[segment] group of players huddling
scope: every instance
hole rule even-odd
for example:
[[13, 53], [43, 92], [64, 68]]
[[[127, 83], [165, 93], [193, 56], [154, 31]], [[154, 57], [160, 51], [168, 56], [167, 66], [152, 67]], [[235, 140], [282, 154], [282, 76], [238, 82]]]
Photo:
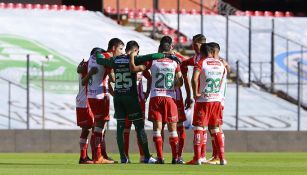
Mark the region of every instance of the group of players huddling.
[[[172, 155], [172, 164], [182, 164], [199, 165], [204, 163], [222, 165], [227, 164], [224, 155], [224, 135], [222, 129], [224, 103], [227, 77], [229, 66], [219, 55], [220, 48], [217, 43], [207, 43], [204, 35], [198, 34], [193, 37], [193, 48], [196, 54], [190, 58], [186, 58], [173, 50], [172, 39], [168, 36], [162, 37], [157, 53], [140, 56], [138, 55], [140, 47], [136, 41], [128, 41], [124, 52], [125, 45], [119, 38], [114, 38], [109, 41], [107, 51], [100, 48], [95, 48], [91, 51], [89, 59], [80, 63], [77, 69], [79, 76], [79, 92], [76, 98], [77, 124], [82, 130], [80, 137], [80, 164], [110, 164], [118, 163], [107, 155], [105, 139], [106, 125], [110, 118], [109, 113], [110, 106], [109, 95], [113, 96], [115, 113], [114, 117], [117, 121], [117, 143], [120, 155], [120, 163], [130, 163], [128, 151], [129, 147], [129, 135], [132, 123], [134, 123], [140, 155], [140, 163], [155, 164], [164, 164], [163, 148], [164, 136], [164, 126], [166, 125], [169, 132], [169, 139]], [[191, 107], [193, 102], [190, 89], [191, 83], [195, 102], [193, 118], [194, 134], [194, 158], [186, 164], [183, 160], [182, 155], [186, 137], [186, 133], [183, 123], [186, 119], [185, 110]], [[150, 94], [148, 118], [153, 124], [153, 140], [158, 156], [154, 159], [149, 152], [147, 137], [144, 127], [145, 115], [145, 103]], [[207, 160], [206, 155], [207, 129], [211, 136], [213, 152], [211, 158]], [[88, 135], [92, 129], [92, 134], [90, 140], [92, 159], [88, 158]], [[192, 81], [187, 76], [188, 66], [194, 66]], [[184, 83], [187, 96], [184, 104], [181, 89]], [[147, 79], [147, 89], [144, 93], [142, 82], [143, 77]], [[110, 82], [115, 83], [114, 90]]]

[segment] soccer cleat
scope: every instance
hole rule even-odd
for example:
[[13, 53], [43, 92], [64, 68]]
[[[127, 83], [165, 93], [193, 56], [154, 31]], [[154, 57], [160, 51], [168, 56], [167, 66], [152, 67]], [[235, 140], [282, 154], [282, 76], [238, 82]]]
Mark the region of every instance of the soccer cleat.
[[125, 158], [121, 158], [121, 162], [122, 164], [126, 164], [130, 163], [128, 158], [124, 157]]
[[146, 159], [145, 157], [143, 163], [148, 164], [156, 164], [157, 160], [155, 158], [151, 157], [150, 157]]
[[173, 158], [171, 163], [173, 164], [177, 164], [177, 159], [175, 159]]
[[80, 156], [79, 163], [80, 164], [93, 164], [94, 162], [88, 157], [87, 157], [84, 159], [83, 160]]
[[194, 160], [194, 159], [186, 163], [188, 165], [201, 165], [201, 161], [199, 160]]
[[94, 160], [94, 164], [114, 164], [115, 162], [116, 161], [112, 161], [102, 158], [104, 157], [100, 157], [98, 160]]
[[215, 165], [219, 165], [220, 164], [220, 160], [217, 158], [213, 158], [215, 159], [211, 159], [206, 162], [206, 164]]
[[178, 158], [176, 163], [179, 164], [185, 164], [186, 162], [181, 158], [183, 157], [180, 157]]
[[119, 162], [110, 157], [106, 157], [108, 158], [104, 158], [110, 161], [114, 161], [112, 162], [117, 163]]
[[158, 157], [155, 163], [156, 164], [164, 164], [165, 163], [164, 160], [165, 159], [159, 158]]
[[227, 161], [224, 159], [222, 160], [220, 160], [220, 165], [227, 165]]
[[[144, 157], [140, 157], [139, 163], [145, 163], [145, 158]], [[156, 161], [156, 160], [155, 159], [155, 161]]]
[[202, 164], [208, 163], [207, 162], [206, 157], [201, 157], [200, 160]]

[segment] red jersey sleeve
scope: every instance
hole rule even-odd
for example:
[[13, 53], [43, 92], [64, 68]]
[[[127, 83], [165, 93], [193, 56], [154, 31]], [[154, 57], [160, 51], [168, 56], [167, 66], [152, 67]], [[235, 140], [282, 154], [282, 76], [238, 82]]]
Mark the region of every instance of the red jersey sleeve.
[[178, 63], [177, 66], [175, 70], [176, 73], [181, 72], [180, 65]]
[[151, 76], [150, 72], [148, 70], [144, 70], [146, 71], [143, 71], [143, 76], [147, 79], [149, 79]]
[[188, 66], [194, 66], [194, 57], [191, 57], [191, 58], [184, 60], [181, 65], [181, 69], [182, 73], [187, 73], [188, 71]]
[[148, 70], [150, 69], [152, 65], [152, 61], [147, 61], [142, 65], [145, 65], [147, 71]]
[[194, 72], [196, 70], [201, 71], [202, 70], [202, 66], [204, 59], [201, 59], [201, 60], [197, 62], [194, 66]]

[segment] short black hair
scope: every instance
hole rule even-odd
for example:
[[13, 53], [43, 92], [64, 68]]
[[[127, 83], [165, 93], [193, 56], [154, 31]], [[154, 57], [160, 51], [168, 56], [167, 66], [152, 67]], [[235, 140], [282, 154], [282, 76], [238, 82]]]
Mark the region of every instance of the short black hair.
[[220, 47], [218, 43], [214, 42], [210, 42], [209, 44], [208, 42], [208, 46], [213, 48], [216, 49], [220, 50]]
[[103, 49], [98, 47], [95, 47], [91, 50], [90, 55], [92, 55], [98, 52], [102, 53], [107, 52]]
[[126, 52], [131, 50], [135, 48], [138, 48], [139, 50], [139, 46], [137, 42], [133, 40], [132, 40], [128, 42], [127, 43], [125, 50]]
[[203, 44], [202, 44], [200, 48], [200, 52], [202, 56], [208, 57], [209, 53], [213, 54], [214, 52], [214, 48], [209, 46], [209, 45], [205, 43]]
[[113, 38], [109, 41], [108, 46], [108, 50], [107, 48], [108, 51], [112, 50], [112, 47], [115, 46], [116, 47], [120, 45], [125, 45], [122, 40], [121, 40], [118, 38]]
[[206, 43], [206, 37], [202, 34], [196, 34], [198, 35], [194, 35], [192, 39], [193, 43], [197, 42], [198, 43]]
[[163, 36], [160, 41], [160, 43], [159, 47], [158, 52], [167, 52], [171, 50], [172, 40], [173, 39], [169, 36]]

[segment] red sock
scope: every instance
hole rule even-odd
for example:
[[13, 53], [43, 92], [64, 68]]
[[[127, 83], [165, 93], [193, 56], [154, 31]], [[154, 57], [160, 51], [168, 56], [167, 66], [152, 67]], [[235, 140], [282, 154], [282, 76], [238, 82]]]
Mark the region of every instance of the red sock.
[[215, 133], [214, 132], [215, 146], [216, 144], [217, 153], [219, 157], [220, 160], [223, 160], [224, 158], [224, 147], [222, 134], [219, 132]]
[[205, 129], [203, 132], [203, 141], [201, 147], [201, 157], [204, 158], [206, 157], [206, 150], [207, 136], [207, 132]]
[[96, 161], [102, 156], [101, 149], [102, 149], [101, 147], [102, 133], [100, 132], [94, 132], [95, 143], [94, 156], [94, 160]]
[[156, 149], [157, 153], [157, 157], [161, 159], [163, 159], [163, 152], [162, 148], [163, 142], [161, 135], [160, 136], [158, 135], [154, 136], [156, 135], [153, 136], [153, 141], [155, 144]]
[[172, 158], [177, 160], [178, 158], [177, 150], [178, 146], [178, 139], [179, 141], [178, 136], [176, 131], [175, 134], [174, 134], [169, 137], [169, 141], [171, 148], [172, 154]]
[[194, 160], [196, 161], [200, 159], [201, 149], [202, 142], [203, 138], [203, 131], [201, 130], [194, 130], [194, 142], [193, 140], [194, 148]]
[[124, 147], [125, 145], [124, 149], [126, 156], [129, 157], [129, 140], [130, 130], [126, 130], [125, 128], [124, 135]]
[[88, 130], [82, 130], [80, 137], [80, 156], [83, 160], [84, 159], [87, 157], [87, 149], [88, 139], [87, 139], [89, 132]]
[[184, 126], [178, 126], [177, 129], [178, 136], [179, 140], [178, 147], [178, 157], [181, 157], [183, 152], [185, 141], [186, 136], [186, 132]]
[[217, 148], [215, 140], [214, 134], [211, 134], [211, 138], [212, 148], [212, 157], [216, 159], [217, 158], [218, 158], [217, 152]]
[[108, 156], [106, 152], [106, 148], [105, 137], [105, 131], [102, 136], [101, 143], [101, 153], [104, 158], [108, 158]]

